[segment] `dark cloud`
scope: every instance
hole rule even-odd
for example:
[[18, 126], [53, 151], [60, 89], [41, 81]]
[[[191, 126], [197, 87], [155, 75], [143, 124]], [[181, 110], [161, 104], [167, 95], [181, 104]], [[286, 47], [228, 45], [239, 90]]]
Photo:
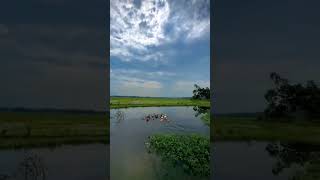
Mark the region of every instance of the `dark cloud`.
[[72, 24], [91, 25], [104, 27], [107, 17], [106, 15], [108, 2], [103, 0], [91, 0], [90, 2], [83, 0], [74, 1], [76, 0], [32, 0], [26, 1], [10, 0], [2, 3], [0, 9], [0, 22], [4, 23], [17, 24]]
[[1, 85], [0, 94], [0, 107], [57, 108], [87, 109], [100, 110], [105, 109], [107, 104], [106, 98], [108, 94], [108, 58], [108, 31], [109, 27], [107, 22], [108, 12], [107, 2], [98, 0], [90, 1], [58, 0], [46, 0], [44, 1], [34, 0], [26, 2], [14, 1], [7, 1], [1, 8], [0, 14], [0, 81]]
[[213, 57], [214, 68], [210, 70], [214, 73], [212, 81], [215, 94], [214, 106], [217, 113], [234, 112], [248, 112], [261, 111], [265, 108], [264, 93], [272, 86], [269, 77], [269, 73], [275, 71], [288, 78], [293, 82], [304, 82], [311, 79], [319, 82], [319, 74], [318, 68], [320, 64], [318, 51], [319, 47], [319, 21], [320, 14], [315, 7], [319, 7], [320, 3], [315, 1], [304, 3], [300, 1], [274, 0], [257, 1], [251, 0], [242, 1], [230, 0], [224, 1], [215, 1], [214, 9], [213, 28], [213, 41], [214, 46]]

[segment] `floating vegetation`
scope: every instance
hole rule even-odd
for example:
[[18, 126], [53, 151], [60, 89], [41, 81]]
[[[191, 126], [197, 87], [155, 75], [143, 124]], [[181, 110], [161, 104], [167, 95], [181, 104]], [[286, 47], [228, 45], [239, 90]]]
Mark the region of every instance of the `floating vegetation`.
[[177, 166], [181, 166], [186, 173], [197, 176], [203, 176], [208, 177], [210, 174], [210, 168], [209, 164], [210, 160], [210, 147], [209, 138], [199, 135], [194, 134], [188, 135], [166, 134], [156, 134], [158, 135], [153, 135], [149, 137], [149, 142], [145, 143], [150, 152], [154, 152], [162, 157], [164, 161], [172, 163]]

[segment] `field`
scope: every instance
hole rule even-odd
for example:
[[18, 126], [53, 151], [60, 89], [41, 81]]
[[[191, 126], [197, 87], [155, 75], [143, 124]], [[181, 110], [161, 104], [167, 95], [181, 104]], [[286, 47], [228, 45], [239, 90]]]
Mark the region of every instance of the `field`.
[[254, 117], [216, 117], [218, 118], [213, 118], [213, 122], [211, 128], [214, 131], [211, 131], [211, 141], [245, 141], [247, 140], [268, 141], [297, 142], [311, 144], [320, 144], [320, 123], [300, 121], [290, 122], [270, 122], [258, 120]]
[[154, 106], [152, 107], [159, 106], [193, 106], [210, 107], [210, 101], [206, 100], [192, 100], [188, 98], [144, 98], [124, 97], [111, 97], [110, 103], [110, 107], [113, 108], [117, 108], [138, 107], [149, 107]]
[[[109, 142], [109, 118], [106, 114], [98, 113], [88, 113], [78, 114], [74, 113], [36, 112], [0, 112], [0, 138], [1, 142], [0, 147], [15, 147], [25, 145], [34, 145], [70, 143], [101, 142]], [[251, 140], [272, 141], [277, 140], [277, 141], [300, 142], [305, 143], [320, 144], [320, 124], [311, 122], [274, 122], [260, 121], [253, 117], [242, 117], [227, 116], [223, 117], [214, 117], [211, 125], [212, 129], [211, 134], [211, 141], [242, 141]], [[159, 98], [126, 98], [112, 97], [110, 103], [112, 108], [135, 107], [160, 106], [196, 106], [210, 107], [210, 101], [201, 101], [187, 99]], [[208, 117], [205, 118], [207, 122]]]
[[[109, 143], [109, 118], [107, 114], [99, 113], [78, 113], [56, 112], [0, 112], [0, 148], [14, 148], [23, 147], [46, 146], [55, 146], [65, 144], [98, 143]], [[203, 101], [180, 98], [119, 98], [113, 97], [110, 102], [111, 108], [139, 107], [160, 106], [195, 106], [210, 107], [210, 101]]]
[[42, 112], [0, 112], [0, 148], [13, 148], [33, 146], [54, 146], [64, 144], [73, 144], [93, 142], [108, 143], [109, 139], [109, 121], [107, 115], [102, 113], [76, 113]]

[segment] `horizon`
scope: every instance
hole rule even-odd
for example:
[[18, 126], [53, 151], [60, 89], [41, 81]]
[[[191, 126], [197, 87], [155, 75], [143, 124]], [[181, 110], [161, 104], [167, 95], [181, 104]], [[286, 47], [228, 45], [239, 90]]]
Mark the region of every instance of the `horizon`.
[[[161, 1], [155, 0], [154, 3], [146, 1], [134, 1], [124, 3], [120, 1], [112, 1], [110, 5], [110, 87], [110, 95], [133, 96], [172, 97], [179, 97], [192, 96], [193, 84], [210, 87], [210, 8], [208, 0], [194, 1], [179, 1], [165, 0]], [[177, 24], [183, 25], [178, 27]]]

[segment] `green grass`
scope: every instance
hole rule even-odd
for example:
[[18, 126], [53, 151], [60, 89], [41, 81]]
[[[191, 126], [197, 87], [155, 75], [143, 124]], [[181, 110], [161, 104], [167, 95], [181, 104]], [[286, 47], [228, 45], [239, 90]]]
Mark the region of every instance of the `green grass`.
[[110, 107], [113, 108], [118, 108], [139, 107], [143, 107], [170, 106], [193, 106], [210, 107], [210, 101], [208, 100], [193, 100], [186, 98], [152, 98], [136, 97], [138, 98], [130, 97], [111, 97], [110, 103]]
[[109, 119], [105, 114], [99, 113], [85, 114], [63, 113], [30, 112], [0, 112], [0, 148], [26, 146], [31, 146], [54, 145], [68, 143], [76, 143], [101, 142], [108, 143], [109, 139]]
[[271, 122], [258, 120], [254, 117], [216, 117], [218, 118], [213, 118], [213, 122], [211, 128], [214, 131], [211, 131], [211, 141], [248, 141], [252, 140], [263, 141], [273, 141], [292, 142], [296, 142], [312, 144], [320, 144], [320, 125], [319, 123], [303, 121], [299, 122], [298, 121], [292, 122]]
[[210, 145], [209, 138], [199, 135], [193, 134], [189, 135], [167, 134], [158, 134], [150, 136], [149, 140], [150, 146], [149, 144], [149, 149], [162, 157], [165, 162], [169, 162], [173, 164], [177, 164], [181, 165], [185, 172], [189, 173], [192, 175], [197, 176], [208, 177], [210, 174], [210, 164], [209, 166], [210, 158]]

